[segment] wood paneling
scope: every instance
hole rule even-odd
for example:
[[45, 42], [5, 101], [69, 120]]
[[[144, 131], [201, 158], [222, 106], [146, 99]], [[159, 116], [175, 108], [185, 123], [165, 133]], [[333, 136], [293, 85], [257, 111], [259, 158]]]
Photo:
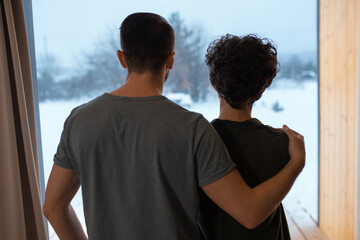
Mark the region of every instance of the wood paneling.
[[358, 96], [359, 52], [359, 26], [360, 0], [319, 0], [319, 39], [320, 93], [320, 191], [319, 220], [320, 228], [329, 239], [355, 239], [356, 207], [356, 186], [356, 179], [357, 135], [357, 100]]

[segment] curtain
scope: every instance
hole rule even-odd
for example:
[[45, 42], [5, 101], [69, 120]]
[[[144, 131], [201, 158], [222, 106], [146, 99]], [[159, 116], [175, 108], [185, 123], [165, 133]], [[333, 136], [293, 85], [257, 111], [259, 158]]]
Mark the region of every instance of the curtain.
[[41, 206], [41, 196], [36, 135], [34, 101], [29, 52], [24, 13], [22, 0], [0, 0], [0, 122], [0, 239], [47, 239]]

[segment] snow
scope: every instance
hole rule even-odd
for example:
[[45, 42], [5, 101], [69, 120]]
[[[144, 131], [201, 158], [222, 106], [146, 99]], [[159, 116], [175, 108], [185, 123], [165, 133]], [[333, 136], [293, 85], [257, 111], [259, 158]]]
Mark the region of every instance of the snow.
[[[287, 201], [297, 201], [316, 221], [318, 210], [318, 89], [317, 81], [309, 81], [302, 85], [297, 85], [285, 83], [278, 81], [275, 88], [271, 88], [267, 90], [259, 101], [255, 103], [252, 114], [253, 117], [257, 118], [265, 124], [275, 127], [281, 127], [283, 123], [305, 136], [306, 154], [307, 162], [303, 171], [296, 181], [292, 189], [284, 201], [285, 205]], [[89, 101], [89, 99], [80, 99], [82, 100], [67, 101], [45, 102], [40, 104], [40, 116], [43, 146], [45, 181], [47, 182], [53, 163], [52, 159], [58, 145], [65, 120], [73, 108], [85, 102]], [[188, 109], [192, 111], [200, 112], [210, 121], [218, 116], [219, 111], [218, 100], [215, 94], [211, 94], [206, 102], [196, 103], [191, 103]], [[86, 231], [81, 195], [81, 188], [72, 201], [72, 205]], [[49, 226], [50, 240], [58, 239], [53, 229]], [[275, 104], [278, 111], [273, 111]]]
[[165, 95], [167, 96], [166, 97], [172, 101], [178, 104], [184, 106], [182, 107], [190, 108], [190, 107], [192, 104], [193, 103], [190, 95], [189, 94], [179, 93], [169, 93]]

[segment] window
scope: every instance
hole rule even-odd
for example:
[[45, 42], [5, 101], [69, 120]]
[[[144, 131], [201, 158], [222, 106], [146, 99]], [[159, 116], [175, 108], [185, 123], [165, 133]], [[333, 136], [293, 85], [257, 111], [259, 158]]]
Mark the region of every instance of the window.
[[[119, 25], [129, 13], [143, 11], [155, 12], [167, 18], [176, 30], [176, 45], [175, 68], [171, 73], [163, 93], [174, 101], [193, 111], [201, 112], [209, 121], [218, 116], [218, 101], [216, 95], [209, 85], [204, 60], [206, 47], [211, 41], [227, 33], [238, 35], [253, 33], [272, 39], [278, 45], [278, 55], [281, 69], [272, 85], [254, 106], [253, 115], [264, 123], [278, 128], [284, 123], [303, 134], [306, 140], [307, 156], [307, 164], [285, 201], [298, 201], [317, 222], [318, 210], [318, 92], [317, 49], [317, 3], [310, 0], [293, 2], [284, 0], [266, 1], [235, 1], [227, 0], [210, 3], [202, 1], [131, 1], [124, 4], [120, 1], [111, 0], [101, 3], [94, 1], [49, 1], [33, 0], [34, 24], [41, 126], [42, 132], [45, 180], [47, 181], [51, 168], [53, 156], [58, 145], [64, 121], [73, 108], [104, 92], [114, 89], [123, 83], [126, 73], [121, 68], [116, 57], [116, 51], [119, 47]], [[85, 229], [85, 223], [82, 211], [81, 191], [79, 191], [72, 203]], [[54, 232], [50, 227], [50, 239], [56, 239]], [[189, 69], [188, 73], [184, 77], [184, 69]]]

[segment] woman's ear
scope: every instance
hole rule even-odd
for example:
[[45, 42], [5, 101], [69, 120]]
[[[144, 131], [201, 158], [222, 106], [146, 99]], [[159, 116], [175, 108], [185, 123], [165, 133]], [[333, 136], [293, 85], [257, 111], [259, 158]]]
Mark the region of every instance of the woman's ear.
[[123, 52], [119, 50], [117, 50], [117, 56], [119, 60], [121, 65], [122, 65], [122, 67], [126, 69], [127, 67], [127, 66]]
[[172, 69], [173, 67], [174, 62], [174, 58], [175, 52], [173, 52], [168, 56], [166, 64], [167, 69]]

